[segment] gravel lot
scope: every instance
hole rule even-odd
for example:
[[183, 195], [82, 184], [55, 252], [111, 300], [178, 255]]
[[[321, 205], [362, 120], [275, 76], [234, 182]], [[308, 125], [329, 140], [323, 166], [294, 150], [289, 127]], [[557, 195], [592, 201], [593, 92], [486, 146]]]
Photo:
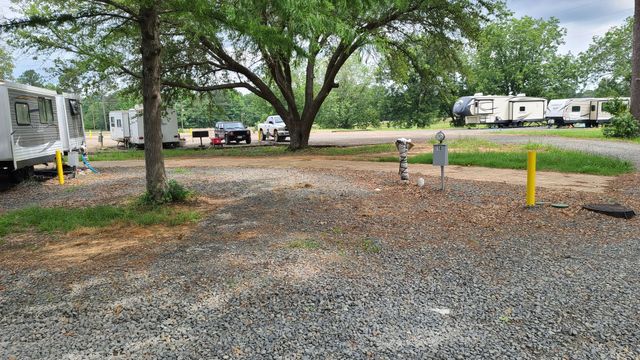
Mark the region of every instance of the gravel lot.
[[[0, 358], [95, 359], [193, 358], [310, 359], [366, 358], [511, 359], [565, 358], [576, 359], [632, 359], [640, 357], [640, 248], [638, 219], [622, 220], [584, 211], [578, 207], [588, 202], [619, 201], [640, 210], [640, 178], [637, 174], [619, 177], [605, 194], [539, 190], [539, 200], [566, 202], [572, 206], [563, 210], [547, 207], [523, 209], [523, 188], [497, 183], [450, 180], [445, 195], [435, 190], [437, 178], [427, 178], [425, 189], [399, 183], [394, 175], [381, 172], [348, 173], [325, 170], [230, 168], [170, 169], [170, 175], [198, 192], [201, 201], [212, 204], [199, 224], [171, 230], [178, 235], [165, 240], [162, 230], [143, 234], [109, 228], [111, 242], [139, 239], [126, 247], [80, 261], [55, 249], [77, 238], [102, 235], [90, 232], [65, 235], [10, 235], [0, 246]], [[28, 183], [1, 194], [0, 211], [31, 204], [76, 206], [103, 202], [118, 203], [143, 190], [142, 168], [111, 168], [102, 173], [68, 181], [70, 190], [61, 191], [51, 183]], [[93, 245], [80, 243], [78, 252]]]

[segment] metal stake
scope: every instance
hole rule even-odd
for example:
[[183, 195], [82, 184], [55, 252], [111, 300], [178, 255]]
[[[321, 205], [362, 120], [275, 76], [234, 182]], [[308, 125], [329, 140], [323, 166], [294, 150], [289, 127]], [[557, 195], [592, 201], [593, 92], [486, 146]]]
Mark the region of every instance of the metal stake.
[[444, 166], [441, 166], [441, 190], [444, 191], [445, 189], [445, 179]]

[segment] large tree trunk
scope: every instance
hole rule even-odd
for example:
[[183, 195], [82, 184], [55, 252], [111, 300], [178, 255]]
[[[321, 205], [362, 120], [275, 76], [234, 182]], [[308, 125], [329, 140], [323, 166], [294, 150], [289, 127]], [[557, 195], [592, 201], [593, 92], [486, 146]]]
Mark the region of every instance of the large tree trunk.
[[298, 121], [291, 121], [292, 125], [293, 126], [289, 126], [290, 142], [289, 149], [294, 151], [302, 149], [308, 147], [309, 143], [310, 132], [316, 115], [315, 113], [306, 113], [302, 112], [304, 113]]
[[636, 119], [636, 120], [640, 121], [640, 0], [635, 0], [634, 24], [633, 31], [633, 44], [632, 67], [631, 96], [631, 112]]
[[160, 76], [161, 70], [161, 45], [159, 37], [159, 22], [158, 11], [155, 5], [140, 9], [141, 52], [142, 56], [142, 86], [144, 114], [143, 113], [146, 180], [147, 191], [153, 200], [160, 201], [167, 188], [167, 182], [164, 164], [162, 148], [161, 117], [161, 80]]

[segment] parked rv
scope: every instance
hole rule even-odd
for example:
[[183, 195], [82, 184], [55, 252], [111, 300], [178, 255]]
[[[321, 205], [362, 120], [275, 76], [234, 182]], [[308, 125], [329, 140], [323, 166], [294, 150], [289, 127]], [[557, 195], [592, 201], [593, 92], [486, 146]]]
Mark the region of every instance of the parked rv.
[[[112, 139], [117, 142], [122, 143], [126, 146], [139, 147], [144, 147], [144, 135], [143, 112], [142, 106], [134, 109], [113, 111], [109, 112], [110, 126], [110, 131]], [[162, 114], [162, 137], [163, 145], [169, 147], [175, 147], [179, 146], [180, 140], [178, 130], [177, 114], [175, 110], [169, 109]]]
[[32, 173], [34, 165], [54, 161], [56, 150], [63, 150], [60, 132], [56, 96], [56, 91], [4, 81], [0, 81], [0, 171], [17, 180], [27, 177]]
[[545, 118], [546, 99], [535, 97], [528, 97], [524, 94], [504, 96], [490, 95], [484, 95], [480, 92], [472, 96], [460, 97], [453, 106], [453, 114], [457, 117], [463, 118], [466, 124], [485, 124], [494, 127], [517, 126], [521, 126], [526, 123], [543, 122]]
[[56, 96], [57, 113], [59, 121], [58, 125], [64, 153], [67, 154], [72, 151], [80, 152], [81, 148], [85, 146], [85, 138], [84, 125], [80, 98], [78, 95], [63, 93]]
[[[591, 127], [610, 122], [613, 115], [605, 111], [603, 107], [607, 102], [613, 100], [612, 98], [575, 98], [571, 99], [554, 99], [549, 101], [545, 116], [549, 125], [561, 126], [582, 123], [587, 127]], [[629, 104], [630, 98], [620, 98], [620, 100]]]

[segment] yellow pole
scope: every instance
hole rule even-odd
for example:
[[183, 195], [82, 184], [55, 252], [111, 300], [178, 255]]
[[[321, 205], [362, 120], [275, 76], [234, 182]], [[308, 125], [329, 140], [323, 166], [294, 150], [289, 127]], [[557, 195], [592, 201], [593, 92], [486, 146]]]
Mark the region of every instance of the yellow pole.
[[90, 130], [89, 133], [89, 138], [92, 138], [92, 130]]
[[526, 202], [527, 206], [535, 206], [535, 191], [536, 169], [536, 152], [535, 150], [528, 151], [527, 164], [527, 187]]
[[60, 150], [56, 150], [56, 157], [57, 171], [60, 185], [64, 185], [64, 176], [62, 162], [62, 154]]

